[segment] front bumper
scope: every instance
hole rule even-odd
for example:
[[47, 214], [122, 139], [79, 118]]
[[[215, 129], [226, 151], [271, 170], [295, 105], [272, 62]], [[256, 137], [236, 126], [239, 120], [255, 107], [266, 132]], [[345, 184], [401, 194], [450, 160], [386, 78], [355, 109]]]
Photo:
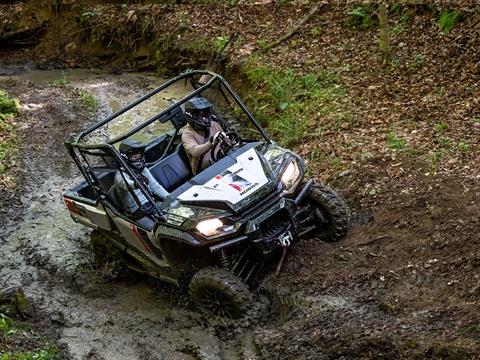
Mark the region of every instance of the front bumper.
[[282, 246], [285, 246], [285, 239], [291, 242], [304, 230], [299, 219], [300, 205], [304, 197], [312, 185], [313, 181], [308, 181], [297, 193], [296, 198], [288, 198], [279, 193], [274, 196], [269, 196], [267, 201], [253, 211], [249, 211], [247, 219], [243, 227], [243, 234], [232, 239], [217, 244], [210, 247], [210, 251], [213, 253], [229, 248], [241, 243], [249, 243], [253, 244], [258, 253], [262, 256], [266, 256]]

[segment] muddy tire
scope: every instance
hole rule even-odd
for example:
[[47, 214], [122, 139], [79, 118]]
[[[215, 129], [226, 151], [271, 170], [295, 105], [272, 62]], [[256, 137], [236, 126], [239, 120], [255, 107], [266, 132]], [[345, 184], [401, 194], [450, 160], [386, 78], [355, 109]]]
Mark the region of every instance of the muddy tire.
[[125, 277], [129, 273], [124, 258], [118, 249], [112, 244], [111, 240], [100, 231], [98, 230], [93, 230], [90, 237], [93, 252], [96, 265], [106, 279], [114, 280]]
[[315, 181], [311, 188], [307, 197], [307, 200], [314, 209], [317, 219], [325, 224], [321, 226], [318, 236], [323, 240], [331, 242], [339, 241], [341, 239], [346, 235], [348, 228], [348, 208], [342, 197], [334, 190], [321, 182]]
[[101, 232], [97, 230], [93, 230], [90, 236], [90, 240], [95, 260], [96, 264], [100, 267], [104, 266], [106, 264], [112, 260], [110, 254], [111, 246], [108, 240]]
[[247, 314], [251, 308], [253, 303], [253, 296], [246, 284], [233, 274], [226, 270], [214, 267], [207, 267], [197, 272], [193, 277], [190, 283], [189, 290], [190, 295], [195, 304], [207, 313], [224, 317], [235, 318], [239, 318]]

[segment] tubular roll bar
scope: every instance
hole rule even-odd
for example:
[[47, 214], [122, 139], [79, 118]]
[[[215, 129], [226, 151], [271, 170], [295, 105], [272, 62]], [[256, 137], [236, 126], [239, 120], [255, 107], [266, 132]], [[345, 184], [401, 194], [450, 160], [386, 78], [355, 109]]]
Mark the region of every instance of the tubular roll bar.
[[[75, 149], [78, 149], [83, 160], [88, 164], [81, 150], [103, 150], [113, 155], [116, 160], [132, 178], [136, 178], [133, 172], [120, 155], [113, 145], [114, 144], [125, 139], [159, 119], [169, 112], [210, 87], [215, 81], [219, 81], [247, 115], [250, 120], [268, 143], [272, 143], [267, 134], [255, 119], [244, 103], [225, 79], [221, 76], [215, 73], [205, 70], [193, 70], [181, 74], [167, 81], [158, 87], [106, 118], [88, 128], [75, 137], [67, 140], [64, 143], [68, 151], [86, 180], [97, 195], [97, 199], [102, 198], [95, 185], [96, 178], [92, 175], [77, 156]], [[129, 110], [163, 90], [167, 88], [174, 83], [183, 79], [186, 81], [190, 80], [195, 90], [189, 94], [139, 125], [130, 130], [126, 133], [118, 136], [106, 143], [89, 144], [85, 143], [80, 143], [83, 138]], [[211, 77], [208, 82], [195, 89], [193, 78], [195, 75], [207, 75]], [[157, 205], [152, 196], [146, 188], [141, 182], [137, 182], [143, 193], [152, 204]], [[161, 218], [165, 218], [162, 212], [157, 206], [154, 206], [157, 213]]]
[[72, 141], [68, 141], [65, 143], [68, 149], [71, 146], [85, 149], [92, 148], [98, 148], [100, 144], [80, 144], [80, 141], [86, 136], [146, 100], [178, 81], [183, 79], [188, 80], [192, 80], [193, 76], [198, 75], [207, 75], [211, 76], [209, 81], [178, 101], [124, 134], [116, 137], [108, 142], [108, 144], [113, 144], [127, 138], [133, 134], [141, 130], [166, 114], [174, 108], [180, 105], [199, 94], [211, 86], [215, 81], [219, 81], [240, 106], [267, 142], [272, 142], [266, 133], [256, 120], [240, 98], [224, 78], [217, 74], [206, 70], [193, 70], [181, 74], [167, 81], [155, 89], [138, 99], [101, 121], [88, 128], [82, 132]]

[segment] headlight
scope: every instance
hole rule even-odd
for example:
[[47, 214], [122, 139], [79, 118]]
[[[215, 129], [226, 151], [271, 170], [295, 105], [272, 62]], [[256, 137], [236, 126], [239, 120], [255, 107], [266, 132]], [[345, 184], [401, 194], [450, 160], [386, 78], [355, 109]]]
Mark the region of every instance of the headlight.
[[223, 224], [221, 220], [217, 218], [206, 220], [205, 220], [201, 222], [196, 225], [196, 229], [203, 234], [207, 236], [209, 236], [213, 235], [217, 233], [217, 229], [222, 228]]
[[218, 218], [214, 218], [199, 222], [196, 226], [196, 228], [199, 232], [208, 237], [213, 237], [213, 238], [224, 235], [232, 233], [238, 230], [238, 226], [234, 224], [225, 224]]
[[283, 185], [286, 192], [290, 192], [294, 190], [295, 187], [300, 179], [301, 175], [301, 173], [298, 162], [296, 160], [292, 160], [289, 165], [287, 165], [282, 174], [280, 179]]

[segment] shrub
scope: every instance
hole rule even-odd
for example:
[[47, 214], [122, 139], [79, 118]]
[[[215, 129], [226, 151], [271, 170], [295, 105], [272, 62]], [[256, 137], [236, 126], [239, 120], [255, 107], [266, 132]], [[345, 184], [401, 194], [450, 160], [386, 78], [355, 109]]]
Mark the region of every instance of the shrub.
[[352, 26], [359, 26], [365, 28], [371, 27], [376, 25], [377, 21], [374, 16], [374, 9], [369, 6], [359, 6], [352, 9], [349, 13], [349, 24]]
[[4, 92], [0, 90], [0, 117], [2, 117], [6, 115], [14, 115], [18, 113], [19, 108], [19, 104], [18, 100], [14, 99], [12, 99]]

